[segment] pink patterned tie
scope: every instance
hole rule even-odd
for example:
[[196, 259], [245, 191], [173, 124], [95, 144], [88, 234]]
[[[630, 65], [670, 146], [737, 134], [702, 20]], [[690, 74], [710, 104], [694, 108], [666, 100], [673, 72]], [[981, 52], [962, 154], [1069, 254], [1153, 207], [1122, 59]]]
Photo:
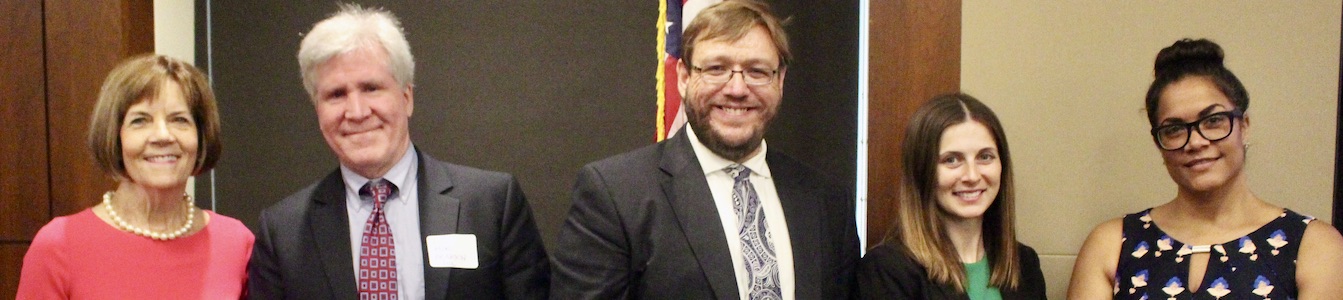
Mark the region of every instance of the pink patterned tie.
[[364, 227], [360, 251], [358, 282], [359, 298], [363, 300], [369, 299], [374, 300], [397, 299], [397, 277], [395, 251], [392, 235], [383, 210], [384, 204], [393, 193], [395, 187], [385, 180], [377, 179], [370, 182], [360, 189], [360, 196], [370, 196], [374, 201], [374, 209]]

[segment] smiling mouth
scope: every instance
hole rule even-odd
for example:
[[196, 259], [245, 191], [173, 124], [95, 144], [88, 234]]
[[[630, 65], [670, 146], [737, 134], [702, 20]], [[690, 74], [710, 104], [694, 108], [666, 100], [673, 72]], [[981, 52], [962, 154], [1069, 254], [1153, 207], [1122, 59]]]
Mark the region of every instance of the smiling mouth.
[[750, 107], [734, 107], [719, 105], [715, 105], [714, 108], [719, 111], [723, 112], [730, 116], [739, 116], [746, 115], [756, 110], [756, 108]]
[[1184, 164], [1184, 167], [1189, 168], [1198, 168], [1208, 166], [1220, 158], [1203, 158], [1201, 159], [1196, 159], [1191, 161]]
[[342, 131], [342, 135], [347, 136], [355, 136], [367, 133], [374, 132], [377, 128], [375, 127], [373, 128], [362, 129], [354, 130], [348, 130]]
[[983, 194], [985, 190], [979, 189], [981, 190], [960, 191], [951, 193], [962, 200], [967, 201], [971, 201], [978, 200]]
[[173, 163], [177, 161], [180, 157], [180, 155], [157, 155], [153, 156], [146, 157], [146, 160], [153, 163]]

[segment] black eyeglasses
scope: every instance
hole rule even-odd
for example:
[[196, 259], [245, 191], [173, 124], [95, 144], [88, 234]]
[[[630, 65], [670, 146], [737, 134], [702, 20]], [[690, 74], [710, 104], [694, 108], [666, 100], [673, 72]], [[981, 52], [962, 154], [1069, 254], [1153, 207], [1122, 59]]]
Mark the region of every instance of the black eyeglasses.
[[1164, 150], [1178, 150], [1184, 148], [1190, 140], [1193, 131], [1197, 131], [1201, 137], [1210, 142], [1215, 142], [1227, 138], [1233, 130], [1235, 119], [1242, 117], [1243, 113], [1235, 111], [1225, 111], [1211, 114], [1189, 123], [1163, 125], [1150, 130], [1157, 145]]
[[692, 71], [700, 73], [703, 81], [714, 84], [719, 84], [728, 82], [737, 73], [741, 73], [744, 82], [748, 85], [757, 86], [761, 86], [770, 84], [779, 71], [776, 69], [772, 70], [761, 68], [748, 68], [741, 70], [731, 70], [727, 67], [722, 65], [711, 65], [706, 67], [692, 66]]

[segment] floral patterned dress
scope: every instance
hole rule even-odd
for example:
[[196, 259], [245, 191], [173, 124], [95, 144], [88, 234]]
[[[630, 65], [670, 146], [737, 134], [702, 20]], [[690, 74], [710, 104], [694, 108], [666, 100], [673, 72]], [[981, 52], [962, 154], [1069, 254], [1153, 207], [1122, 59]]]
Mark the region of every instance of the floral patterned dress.
[[[1115, 299], [1294, 299], [1297, 295], [1295, 282], [1296, 260], [1301, 239], [1308, 223], [1315, 219], [1285, 209], [1279, 217], [1245, 236], [1220, 244], [1198, 246], [1185, 244], [1170, 237], [1151, 221], [1150, 208], [1139, 213], [1127, 215], [1123, 220], [1123, 239], [1121, 254], [1116, 271]], [[1189, 254], [1209, 252], [1208, 265], [1198, 291], [1191, 291], [1188, 286], [1190, 263]]]

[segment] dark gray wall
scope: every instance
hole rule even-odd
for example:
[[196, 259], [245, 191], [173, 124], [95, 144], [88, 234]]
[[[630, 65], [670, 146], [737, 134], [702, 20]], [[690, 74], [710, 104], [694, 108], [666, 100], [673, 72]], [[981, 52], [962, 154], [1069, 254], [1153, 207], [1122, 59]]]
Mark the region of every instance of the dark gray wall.
[[[441, 160], [516, 174], [527, 194], [544, 237], [550, 242], [568, 210], [570, 188], [577, 170], [585, 163], [650, 144], [654, 139], [657, 1], [441, 1], [431, 5], [407, 1], [365, 1], [365, 5], [385, 7], [400, 17], [416, 59], [416, 109], [410, 134], [417, 148]], [[320, 134], [313, 109], [302, 87], [295, 56], [302, 34], [337, 8], [334, 2], [248, 1], [211, 1], [209, 11], [197, 10], [198, 64], [211, 71], [223, 121], [224, 154], [215, 173], [218, 211], [254, 226], [260, 210], [320, 178], [338, 166]], [[775, 3], [779, 15], [792, 16], [788, 28], [797, 61], [787, 74], [782, 112], [766, 138], [772, 146], [831, 173], [835, 180], [852, 187], [855, 164], [857, 31], [857, 1]], [[210, 188], [209, 180], [201, 180], [202, 192]], [[202, 204], [211, 196], [203, 192]]]

